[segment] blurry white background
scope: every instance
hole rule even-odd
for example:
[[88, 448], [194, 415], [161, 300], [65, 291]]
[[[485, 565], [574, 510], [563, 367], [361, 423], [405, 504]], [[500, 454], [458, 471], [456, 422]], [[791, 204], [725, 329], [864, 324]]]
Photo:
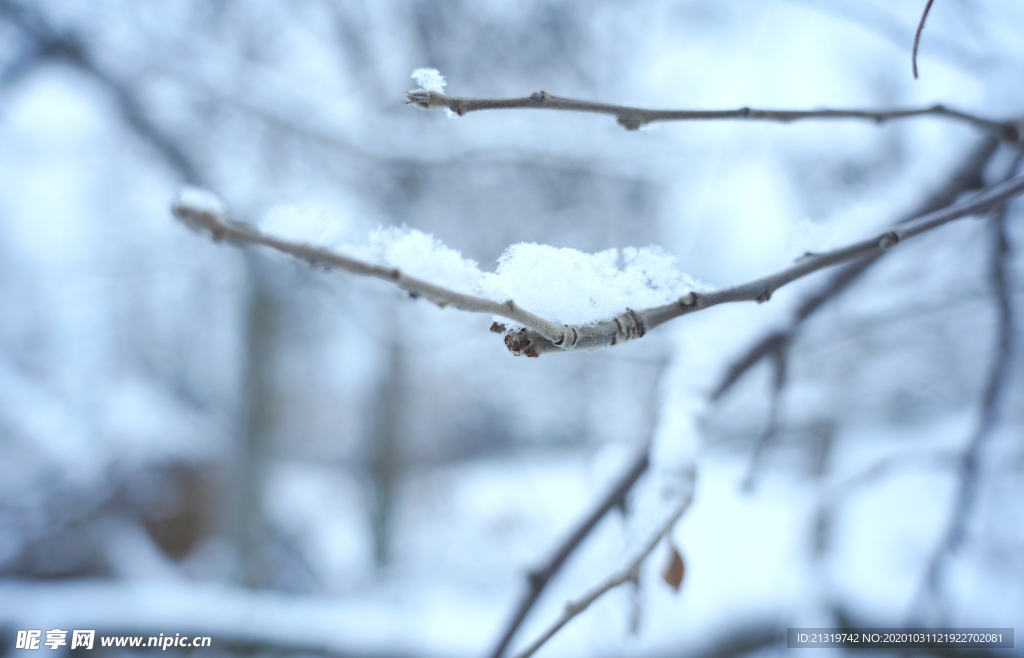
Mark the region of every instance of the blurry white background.
[[[313, 270], [276, 255], [215, 244], [176, 223], [168, 209], [184, 183], [215, 190], [238, 220], [323, 223], [355, 242], [379, 227], [404, 226], [429, 233], [490, 271], [507, 246], [526, 241], [590, 252], [657, 245], [677, 257], [677, 268], [709, 286], [730, 286], [784, 267], [798, 255], [866, 236], [900, 219], [941, 189], [986, 136], [966, 124], [931, 117], [893, 122], [671, 122], [627, 133], [608, 116], [527, 110], [479, 112], [455, 119], [402, 104], [414, 68], [438, 68], [456, 97], [526, 96], [533, 92], [653, 108], [953, 107], [1000, 120], [1024, 115], [1024, 7], [994, 0], [936, 0], [922, 38], [919, 81], [910, 74], [910, 47], [924, 1], [467, 2], [434, 0], [197, 0], [168, 3], [0, 0], [0, 651], [12, 649], [15, 628], [95, 628], [101, 633], [187, 632], [213, 636], [216, 652], [378, 656], [480, 656], [492, 649], [526, 586], [525, 572], [543, 562], [652, 436], [652, 472], [678, 459], [697, 461], [696, 502], [672, 533], [688, 571], [678, 595], [660, 580], [664, 545], [646, 562], [638, 589], [621, 587], [572, 622], [538, 656], [737, 655], [781, 650], [777, 630], [792, 626], [937, 624], [1009, 627], [1024, 617], [1024, 395], [1019, 361], [1009, 367], [993, 433], [985, 440], [963, 544], [941, 563], [941, 588], [928, 590], [927, 570], [953, 519], [964, 451], [976, 433], [998, 334], [988, 221], [963, 220], [900, 246], [803, 325], [789, 350], [775, 437], [763, 446], [752, 487], [742, 488], [771, 412], [773, 370], [766, 358], [716, 402], [709, 395], [750, 344], [787, 325], [796, 307], [831, 275], [820, 272], [778, 292], [768, 304], [720, 307], [676, 320], [633, 343], [594, 353], [513, 358], [484, 318], [436, 308], [375, 281]], [[604, 519], [548, 587], [511, 646], [521, 648], [577, 597], [628, 558], [640, 498]], [[1010, 300], [1022, 307], [1021, 208], [1008, 206]], [[989, 183], [1005, 175], [1013, 154], [1003, 145], [984, 169]]]

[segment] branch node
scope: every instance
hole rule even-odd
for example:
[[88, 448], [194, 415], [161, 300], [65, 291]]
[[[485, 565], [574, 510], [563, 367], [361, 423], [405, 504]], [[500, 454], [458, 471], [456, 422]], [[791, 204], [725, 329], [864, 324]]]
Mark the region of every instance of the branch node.
[[527, 580], [531, 590], [536, 591], [542, 588], [548, 577], [544, 570], [530, 570], [527, 574]]
[[770, 290], [766, 290], [756, 298], [756, 302], [760, 304], [768, 301], [771, 299], [772, 291]]
[[900, 241], [900, 236], [894, 231], [890, 231], [881, 236], [878, 241], [878, 246], [881, 250], [885, 251], [896, 245]]
[[530, 99], [538, 103], [544, 103], [548, 101], [549, 95], [544, 91], [542, 90], [531, 94]]
[[631, 333], [628, 337], [631, 339], [643, 337], [646, 333], [646, 327], [642, 316], [634, 310], [627, 308], [627, 313], [633, 321], [631, 327]]
[[695, 292], [690, 292], [679, 299], [680, 305], [684, 307], [696, 307], [699, 302], [699, 294]]
[[494, 321], [488, 330], [493, 333], [504, 333], [507, 328], [504, 324]]
[[632, 111], [628, 112], [621, 112], [617, 117], [617, 122], [627, 130], [632, 131], [638, 130], [644, 122], [641, 118], [638, 112]]

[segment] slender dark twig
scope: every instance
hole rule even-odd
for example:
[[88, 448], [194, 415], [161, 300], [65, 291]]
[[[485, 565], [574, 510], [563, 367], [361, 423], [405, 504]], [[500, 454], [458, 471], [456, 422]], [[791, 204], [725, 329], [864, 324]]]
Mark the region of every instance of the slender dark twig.
[[615, 116], [619, 124], [628, 130], [636, 130], [647, 124], [660, 121], [725, 120], [731, 119], [769, 121], [787, 123], [800, 120], [817, 119], [855, 119], [868, 120], [880, 124], [891, 120], [932, 115], [965, 122], [1006, 141], [1017, 143], [1020, 139], [1020, 124], [1015, 121], [996, 121], [937, 105], [931, 107], [885, 110], [839, 109], [793, 110], [773, 110], [744, 107], [730, 110], [655, 110], [558, 97], [541, 91], [527, 97], [488, 99], [466, 98], [450, 96], [434, 91], [421, 89], [407, 92], [407, 103], [423, 109], [446, 108], [459, 115], [476, 111], [498, 109], [544, 109], [606, 114]]
[[934, 0], [927, 0], [925, 7], [915, 33], [914, 41], [912, 51], [912, 69], [914, 79], [918, 79], [917, 56], [921, 37], [925, 24], [926, 19], [932, 6]]
[[[817, 291], [805, 298], [794, 315], [788, 328], [770, 333], [746, 350], [729, 368], [712, 394], [711, 399], [716, 401], [726, 392], [747, 372], [764, 358], [775, 353], [781, 344], [791, 342], [802, 325], [829, 301], [841, 295], [857, 279], [883, 256], [884, 252], [861, 258], [841, 268]], [[962, 193], [983, 188], [982, 173], [998, 147], [998, 141], [991, 137], [986, 139], [973, 150], [946, 183], [917, 209], [898, 223], [902, 224], [915, 217], [935, 211], [951, 205]]]
[[490, 655], [494, 658], [501, 658], [512, 639], [550, 580], [560, 569], [568, 557], [582, 542], [611, 509], [624, 506], [626, 496], [649, 466], [648, 450], [644, 448], [626, 472], [595, 508], [559, 546], [543, 567], [532, 571], [528, 575], [528, 590], [521, 599], [507, 627], [497, 645]]

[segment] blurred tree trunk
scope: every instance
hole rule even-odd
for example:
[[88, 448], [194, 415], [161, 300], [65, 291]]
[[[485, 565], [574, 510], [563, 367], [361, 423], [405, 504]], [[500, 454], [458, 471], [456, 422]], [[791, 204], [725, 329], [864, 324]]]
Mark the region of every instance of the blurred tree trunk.
[[229, 478], [228, 533], [238, 558], [238, 578], [245, 587], [256, 588], [266, 586], [268, 580], [263, 552], [268, 529], [263, 509], [263, 495], [270, 457], [271, 435], [277, 414], [277, 404], [274, 385], [274, 354], [280, 331], [281, 307], [269, 282], [268, 263], [257, 253], [245, 251], [249, 287], [246, 313], [242, 371], [243, 391], [234, 460]]
[[392, 338], [387, 346], [383, 374], [377, 393], [374, 409], [374, 420], [369, 438], [368, 455], [368, 470], [373, 494], [371, 498], [375, 562], [378, 567], [384, 567], [389, 561], [392, 519], [395, 495], [401, 472], [400, 437], [406, 392], [405, 388], [406, 358], [403, 348], [397, 339]]

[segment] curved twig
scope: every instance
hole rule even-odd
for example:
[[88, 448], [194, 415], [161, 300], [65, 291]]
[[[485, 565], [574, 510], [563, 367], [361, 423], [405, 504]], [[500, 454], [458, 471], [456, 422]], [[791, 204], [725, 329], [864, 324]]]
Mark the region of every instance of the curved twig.
[[912, 69], [914, 79], [918, 79], [917, 56], [921, 37], [924, 27], [926, 19], [932, 6], [934, 0], [927, 0], [925, 7], [915, 33], [914, 41], [912, 51]]
[[925, 108], [916, 108], [884, 110], [834, 109], [802, 110], [769, 110], [744, 107], [730, 110], [655, 110], [557, 97], [542, 91], [520, 98], [478, 99], [449, 96], [435, 91], [420, 89], [406, 92], [407, 103], [423, 109], [446, 108], [459, 115], [475, 111], [498, 109], [544, 109], [596, 113], [615, 116], [619, 124], [628, 130], [636, 130], [646, 124], [661, 121], [698, 120], [728, 120], [732, 119], [770, 121], [786, 123], [810, 119], [859, 119], [882, 123], [890, 120], [931, 115], [962, 121], [1012, 143], [1020, 142], [1022, 129], [1019, 121], [995, 121], [938, 105]]

